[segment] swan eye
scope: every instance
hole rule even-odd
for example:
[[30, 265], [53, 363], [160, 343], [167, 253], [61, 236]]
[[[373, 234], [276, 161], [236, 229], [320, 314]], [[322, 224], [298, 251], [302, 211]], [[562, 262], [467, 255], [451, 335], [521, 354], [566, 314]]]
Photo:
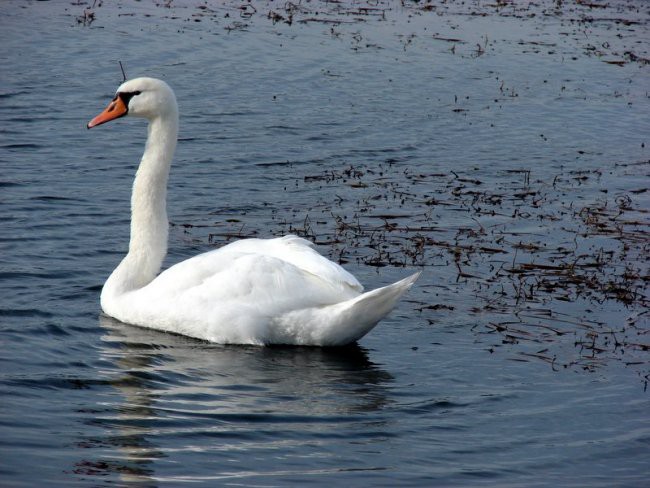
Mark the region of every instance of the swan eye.
[[119, 96], [122, 100], [124, 104], [124, 105], [128, 107], [129, 103], [129, 102], [133, 97], [141, 94], [141, 91], [134, 91], [132, 92], [121, 92], [116, 96]]

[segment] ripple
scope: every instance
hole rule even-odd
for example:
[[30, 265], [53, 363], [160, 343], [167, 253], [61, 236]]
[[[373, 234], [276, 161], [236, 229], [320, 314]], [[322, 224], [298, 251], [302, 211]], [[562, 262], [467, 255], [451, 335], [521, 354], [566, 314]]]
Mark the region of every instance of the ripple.
[[[2, 308], [4, 309], [0, 309], [0, 316], [9, 317], [33, 317], [50, 318], [54, 316], [52, 313], [37, 309], [6, 309]], [[23, 276], [23, 274], [16, 274], [19, 276]], [[8, 275], [11, 276], [10, 272]]]
[[[0, 147], [9, 150], [34, 149], [39, 149], [43, 147], [42, 145], [33, 143], [12, 143], [10, 144], [5, 144]], [[24, 122], [25, 119], [16, 118], [18, 119], [9, 120], [12, 122]]]
[[430, 400], [409, 404], [402, 404], [398, 406], [399, 410], [407, 413], [411, 413], [415, 414], [420, 413], [424, 413], [436, 411], [440, 411], [447, 412], [453, 409], [463, 408], [468, 406], [468, 404], [459, 403], [448, 400]]
[[23, 183], [15, 182], [11, 181], [0, 181], [0, 188], [20, 187], [26, 185]]

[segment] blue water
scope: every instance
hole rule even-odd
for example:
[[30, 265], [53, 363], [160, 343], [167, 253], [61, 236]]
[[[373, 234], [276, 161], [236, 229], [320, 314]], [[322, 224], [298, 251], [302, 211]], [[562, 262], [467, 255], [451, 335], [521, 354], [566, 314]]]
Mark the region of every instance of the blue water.
[[[3, 2], [0, 6], [0, 478], [1, 486], [175, 486], [190, 482], [207, 486], [349, 485], [354, 486], [644, 486], [649, 475], [650, 404], [646, 390], [647, 352], [617, 350], [587, 363], [574, 343], [584, 334], [580, 329], [561, 340], [529, 344], [509, 343], [485, 332], [493, 318], [470, 309], [482, 300], [479, 287], [457, 278], [453, 260], [443, 252], [429, 255], [421, 280], [395, 312], [357, 345], [345, 349], [227, 347], [125, 325], [101, 315], [98, 300], [102, 284], [127, 248], [129, 190], [146, 131], [142, 121], [124, 119], [88, 132], [84, 124], [104, 107], [121, 81], [118, 59], [131, 77], [145, 75], [163, 78], [176, 90], [181, 112], [181, 134], [169, 189], [170, 263], [221, 244], [229, 233], [273, 235], [311, 219], [313, 228], [332, 231], [332, 220], [368, 205], [370, 214], [400, 213], [401, 225], [422, 225], [416, 197], [406, 202], [379, 198], [375, 187], [357, 189], [342, 181], [305, 180], [352, 166], [386, 172], [386, 184], [442, 196], [452, 170], [498, 190], [522, 178], [508, 170], [530, 169], [537, 185], [577, 171], [602, 171], [602, 180], [559, 185], [557, 209], [629, 193], [636, 208], [647, 208], [649, 109], [647, 63], [614, 64], [628, 48], [647, 58], [648, 13], [623, 6], [605, 9], [600, 22], [576, 22], [589, 10], [571, 10], [563, 16], [475, 15], [440, 4], [438, 13], [392, 7], [382, 18], [337, 14], [348, 23], [274, 23], [265, 16], [276, 4], [260, 3], [250, 19], [234, 4], [165, 8], [141, 1], [95, 7], [96, 18], [89, 26], [77, 22], [85, 7], [67, 2]], [[619, 303], [550, 302], [542, 305], [572, 323], [608, 322], [613, 329], [634, 319], [637, 342], [648, 342], [644, 310]], [[372, 266], [350, 246], [346, 265], [369, 288], [386, 284], [422, 266]], [[433, 238], [448, 238], [474, 221], [463, 212], [435, 207]], [[519, 227], [550, 243], [559, 240], [564, 224], [540, 230], [527, 220]], [[553, 364], [524, 354], [550, 348], [559, 361]], [[342, 244], [330, 245], [322, 238], [322, 252], [336, 256]], [[404, 172], [429, 174], [416, 184]], [[631, 257], [630, 265], [643, 267], [642, 255]], [[431, 303], [454, 308], [421, 309]], [[637, 19], [628, 26], [615, 18]]]

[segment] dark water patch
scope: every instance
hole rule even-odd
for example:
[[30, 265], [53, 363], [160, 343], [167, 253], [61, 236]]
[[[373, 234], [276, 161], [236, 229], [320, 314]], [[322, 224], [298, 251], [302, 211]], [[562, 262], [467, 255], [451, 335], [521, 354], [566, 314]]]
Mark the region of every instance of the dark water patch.
[[430, 401], [419, 402], [416, 404], [407, 404], [397, 405], [396, 408], [407, 413], [411, 413], [415, 414], [440, 411], [442, 413], [447, 413], [451, 410], [466, 407], [466, 404], [462, 404], [448, 400], [432, 400]]
[[11, 181], [0, 181], [0, 188], [7, 188], [24, 186], [25, 184], [26, 183]]
[[[119, 475], [119, 477], [127, 476], [131, 478], [135, 478], [134, 483], [141, 484], [145, 486], [149, 485], [152, 481], [147, 478], [154, 475], [153, 469], [147, 467], [147, 464], [141, 465], [138, 460], [128, 461], [117, 461], [112, 459], [91, 461], [84, 459], [76, 463], [71, 473], [75, 475], [80, 476], [82, 480], [86, 477], [90, 477], [94, 480], [98, 477], [105, 477], [111, 474]], [[140, 477], [145, 478], [141, 481], [135, 481]]]
[[265, 129], [274, 133], [278, 133], [290, 135], [299, 135], [305, 131], [299, 127], [295, 126], [283, 125], [270, 125], [265, 127]]
[[[218, 395], [214, 392], [198, 391], [196, 392], [179, 392], [174, 394], [173, 400], [177, 402], [200, 405], [203, 403], [207, 403], [212, 400]], [[209, 417], [212, 414], [193, 411], [179, 410], [179, 412], [184, 412], [184, 414], [201, 416], [205, 415]], [[160, 407], [163, 410], [167, 410], [166, 408]], [[174, 408], [169, 410], [173, 412]]]
[[[31, 279], [54, 280], [60, 280], [82, 276], [84, 271], [76, 270], [67, 270], [57, 269], [56, 271], [46, 272], [24, 271], [26, 272], [15, 271], [0, 272], [0, 280], [16, 280]], [[57, 239], [50, 237], [49, 240], [57, 240]]]
[[54, 316], [52, 313], [37, 309], [8, 309], [2, 308], [0, 311], [0, 316], [5, 317], [31, 317], [50, 318]]
[[65, 329], [65, 328], [57, 324], [51, 323], [49, 323], [45, 325], [45, 329], [46, 333], [50, 335], [62, 337], [71, 335], [70, 334], [70, 332]]
[[[16, 150], [39, 149], [43, 147], [42, 145], [33, 143], [12, 143], [10, 144], [3, 144], [1, 147], [8, 150]], [[15, 122], [25, 122], [25, 120], [17, 119], [19, 120], [9, 120]]]
[[[255, 110], [244, 110], [240, 111], [233, 111], [213, 113], [204, 113], [200, 115], [207, 117], [209, 120], [216, 121], [223, 118], [233, 117], [237, 118], [242, 117], [252, 117], [264, 115], [266, 114], [266, 112]], [[216, 122], [211, 122], [212, 125]]]
[[[94, 298], [98, 297], [104, 285], [99, 285], [99, 284], [91, 287], [80, 288], [76, 291], [72, 292], [61, 292], [57, 294], [57, 298], [61, 300], [73, 300], [78, 299], [83, 296]], [[93, 253], [88, 255], [94, 255]]]
[[94, 319], [90, 323], [82, 324], [82, 325], [71, 323], [67, 323], [65, 326], [66, 330], [76, 335], [83, 334], [87, 334], [96, 335], [101, 330], [97, 325], [95, 320], [96, 316], [94, 315], [90, 318]]
[[[44, 122], [57, 122], [59, 118], [51, 116], [34, 115], [30, 116], [21, 116], [17, 115], [15, 116], [11, 116], [4, 119], [7, 123], [16, 124], [28, 124]], [[44, 146], [31, 143], [18, 143], [12, 145], [4, 146], [6, 147], [15, 146], [10, 148], [16, 150], [19, 149], [38, 149]]]
[[280, 167], [292, 167], [294, 163], [291, 161], [280, 161], [280, 162], [258, 163], [255, 164], [256, 166], [265, 168]]
[[225, 385], [220, 388], [226, 391], [245, 392], [259, 392], [266, 391], [267, 388], [253, 385], [234, 384], [236, 385]]
[[338, 136], [334, 134], [330, 134], [322, 133], [323, 134], [314, 135], [307, 137], [306, 140], [310, 142], [332, 141], [337, 139], [339, 137]]
[[30, 91], [24, 90], [17, 90], [19, 91], [5, 92], [0, 92], [0, 99], [9, 99], [23, 95], [27, 95], [31, 93]]
[[47, 202], [52, 201], [62, 201], [81, 202], [85, 200], [58, 195], [41, 195], [39, 196], [30, 197], [30, 200]]
[[65, 376], [52, 376], [46, 375], [18, 378], [5, 378], [2, 383], [12, 387], [45, 390], [89, 390], [98, 388], [113, 387], [117, 388], [140, 387], [147, 385], [148, 387], [163, 386], [169, 382], [179, 385], [191, 379], [185, 375], [179, 374], [170, 378], [168, 370], [158, 373], [152, 371], [129, 371], [127, 376], [112, 378], [100, 378]]
[[36, 378], [32, 377], [18, 378], [8, 378], [1, 381], [7, 386], [12, 386], [18, 388], [25, 388], [37, 390], [82, 390], [91, 389], [95, 387], [104, 388], [112, 383], [108, 380], [92, 378], [60, 377], [58, 376], [44, 376]]
[[[162, 344], [151, 343], [147, 342], [131, 341], [128, 344], [128, 348], [131, 352], [144, 351], [160, 351], [165, 349], [170, 346]], [[118, 348], [124, 348], [123, 338], [108, 338], [104, 340], [103, 345]]]

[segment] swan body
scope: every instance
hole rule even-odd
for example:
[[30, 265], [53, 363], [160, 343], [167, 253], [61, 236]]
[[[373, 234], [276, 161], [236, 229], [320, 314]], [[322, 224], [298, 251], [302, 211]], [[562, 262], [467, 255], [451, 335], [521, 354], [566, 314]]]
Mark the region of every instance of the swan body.
[[337, 264], [320, 255], [309, 241], [293, 235], [270, 239], [251, 239], [241, 240], [181, 262], [160, 273], [161, 266], [167, 251], [168, 225], [166, 210], [167, 181], [178, 134], [178, 110], [174, 93], [165, 82], [151, 78], [138, 78], [124, 82], [106, 109], [88, 124], [90, 128], [126, 115], [143, 117], [149, 120], [148, 136], [144, 153], [134, 181], [131, 202], [131, 234], [128, 253], [106, 281], [101, 294], [101, 307], [106, 314], [126, 323], [177, 333], [218, 343], [267, 345], [272, 344], [335, 346], [348, 344], [359, 340], [395, 307], [399, 299], [414, 283], [419, 273], [388, 286], [365, 293], [357, 279]]

